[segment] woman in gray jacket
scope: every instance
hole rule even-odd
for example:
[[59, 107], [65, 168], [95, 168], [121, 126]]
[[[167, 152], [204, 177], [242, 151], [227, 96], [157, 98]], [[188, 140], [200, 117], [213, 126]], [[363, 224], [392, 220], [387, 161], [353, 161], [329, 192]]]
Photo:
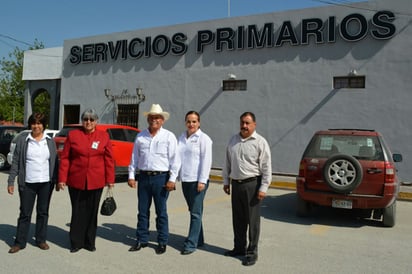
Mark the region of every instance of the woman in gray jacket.
[[43, 250], [50, 249], [46, 242], [50, 200], [53, 189], [57, 181], [58, 161], [55, 142], [43, 131], [46, 127], [46, 118], [44, 114], [38, 113], [34, 113], [29, 117], [28, 122], [31, 132], [23, 133], [17, 139], [13, 157], [13, 161], [9, 173], [7, 190], [9, 194], [13, 195], [15, 177], [18, 176], [18, 190], [20, 198], [20, 213], [18, 219], [17, 230], [14, 245], [10, 248], [9, 253], [15, 253], [26, 247], [33, 208], [37, 197], [36, 227], [35, 232], [36, 245]]

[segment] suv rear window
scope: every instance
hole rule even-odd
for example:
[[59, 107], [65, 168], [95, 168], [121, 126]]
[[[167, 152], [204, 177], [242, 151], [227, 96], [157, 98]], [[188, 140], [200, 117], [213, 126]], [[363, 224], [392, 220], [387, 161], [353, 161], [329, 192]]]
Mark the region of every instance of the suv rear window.
[[363, 136], [341, 135], [315, 135], [307, 149], [304, 157], [317, 158], [327, 158], [332, 155], [338, 153], [350, 155], [361, 160], [375, 160], [384, 161], [384, 155], [382, 151], [380, 141], [377, 136]]

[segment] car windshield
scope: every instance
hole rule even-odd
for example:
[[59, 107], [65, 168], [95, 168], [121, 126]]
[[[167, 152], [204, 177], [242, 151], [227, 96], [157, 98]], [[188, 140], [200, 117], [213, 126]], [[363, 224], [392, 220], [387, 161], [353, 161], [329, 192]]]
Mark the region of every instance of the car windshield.
[[349, 155], [361, 160], [378, 160], [382, 161], [384, 157], [379, 140], [377, 136], [364, 136], [342, 135], [316, 135], [312, 140], [305, 155], [305, 157], [319, 158], [326, 157], [339, 153]]

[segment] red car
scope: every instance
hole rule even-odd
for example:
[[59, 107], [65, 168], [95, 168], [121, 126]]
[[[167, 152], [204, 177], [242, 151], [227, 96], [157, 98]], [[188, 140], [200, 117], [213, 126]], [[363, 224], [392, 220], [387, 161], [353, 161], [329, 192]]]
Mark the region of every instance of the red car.
[[316, 132], [307, 147], [300, 162], [299, 171], [296, 183], [297, 191], [297, 216], [305, 216], [309, 214], [312, 205], [317, 205], [348, 209], [362, 209], [368, 213], [369, 218], [382, 220], [384, 226], [391, 227], [395, 225], [396, 213], [396, 198], [398, 194], [400, 184], [397, 177], [395, 163], [402, 161], [402, 154], [392, 154], [389, 148], [385, 143], [381, 134], [373, 130], [347, 129], [335, 129]]
[[[96, 124], [96, 129], [105, 131], [109, 134], [112, 144], [113, 150], [113, 154], [115, 161], [116, 175], [123, 175], [128, 173], [128, 168], [135, 138], [140, 131], [139, 129], [132, 127], [123, 125], [111, 124]], [[67, 124], [58, 132], [54, 138], [59, 156], [64, 147], [64, 143], [68, 134], [68, 132], [74, 129], [82, 128], [82, 125], [78, 124]]]

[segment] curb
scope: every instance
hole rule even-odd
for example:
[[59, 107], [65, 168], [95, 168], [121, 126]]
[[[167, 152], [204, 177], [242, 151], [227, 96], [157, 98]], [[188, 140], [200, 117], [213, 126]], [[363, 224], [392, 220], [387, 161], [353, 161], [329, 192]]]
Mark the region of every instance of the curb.
[[[295, 182], [285, 181], [272, 181], [269, 187], [271, 188], [289, 190], [296, 190], [296, 186]], [[398, 194], [397, 200], [406, 201], [412, 201], [412, 193], [408, 192], [400, 191]], [[213, 181], [222, 182], [223, 180], [222, 176], [216, 175], [210, 175], [210, 180]]]

